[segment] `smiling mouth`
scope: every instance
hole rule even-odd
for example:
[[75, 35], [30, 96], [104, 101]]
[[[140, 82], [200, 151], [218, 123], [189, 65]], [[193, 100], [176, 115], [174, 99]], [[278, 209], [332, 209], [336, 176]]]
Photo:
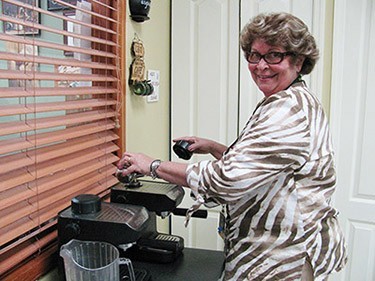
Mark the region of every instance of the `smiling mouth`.
[[271, 79], [275, 77], [276, 75], [277, 74], [273, 75], [258, 75], [258, 78], [262, 80]]

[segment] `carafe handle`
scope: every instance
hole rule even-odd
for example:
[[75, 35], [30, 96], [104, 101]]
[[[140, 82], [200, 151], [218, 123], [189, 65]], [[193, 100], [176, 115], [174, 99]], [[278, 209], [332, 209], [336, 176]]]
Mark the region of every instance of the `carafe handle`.
[[119, 265], [126, 265], [128, 270], [129, 276], [128, 275], [130, 281], [136, 281], [133, 267], [131, 260], [126, 258], [120, 258], [119, 261]]

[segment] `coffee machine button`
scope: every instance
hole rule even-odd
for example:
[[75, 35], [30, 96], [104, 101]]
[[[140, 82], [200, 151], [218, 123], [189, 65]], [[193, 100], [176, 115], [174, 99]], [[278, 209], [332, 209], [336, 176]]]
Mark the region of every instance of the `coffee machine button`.
[[81, 231], [80, 232], [80, 228], [79, 224], [78, 224], [74, 222], [70, 222], [72, 223], [68, 223], [65, 227], [65, 233], [66, 237], [69, 237], [69, 241], [71, 239], [73, 239], [79, 235]]

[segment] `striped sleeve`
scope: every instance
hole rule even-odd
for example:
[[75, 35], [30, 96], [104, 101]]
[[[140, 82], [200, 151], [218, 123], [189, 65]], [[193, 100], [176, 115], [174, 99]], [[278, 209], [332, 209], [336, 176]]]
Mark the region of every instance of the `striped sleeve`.
[[241, 199], [243, 195], [276, 180], [279, 173], [282, 173], [289, 169], [297, 169], [305, 163], [309, 157], [310, 145], [309, 125], [302, 107], [296, 96], [284, 92], [268, 97], [264, 102], [254, 113], [236, 142], [223, 156], [220, 160], [199, 162], [189, 166], [187, 170], [187, 180], [190, 187], [206, 198], [214, 197], [221, 203], [231, 203]]

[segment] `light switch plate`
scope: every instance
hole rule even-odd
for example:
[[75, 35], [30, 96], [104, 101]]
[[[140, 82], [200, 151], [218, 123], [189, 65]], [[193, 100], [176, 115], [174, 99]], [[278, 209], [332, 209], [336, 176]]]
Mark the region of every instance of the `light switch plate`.
[[160, 71], [156, 70], [148, 70], [147, 73], [147, 80], [150, 80], [150, 82], [152, 85], [154, 89], [152, 94], [148, 96], [147, 97], [147, 102], [157, 102], [159, 99], [159, 93], [160, 75]]

